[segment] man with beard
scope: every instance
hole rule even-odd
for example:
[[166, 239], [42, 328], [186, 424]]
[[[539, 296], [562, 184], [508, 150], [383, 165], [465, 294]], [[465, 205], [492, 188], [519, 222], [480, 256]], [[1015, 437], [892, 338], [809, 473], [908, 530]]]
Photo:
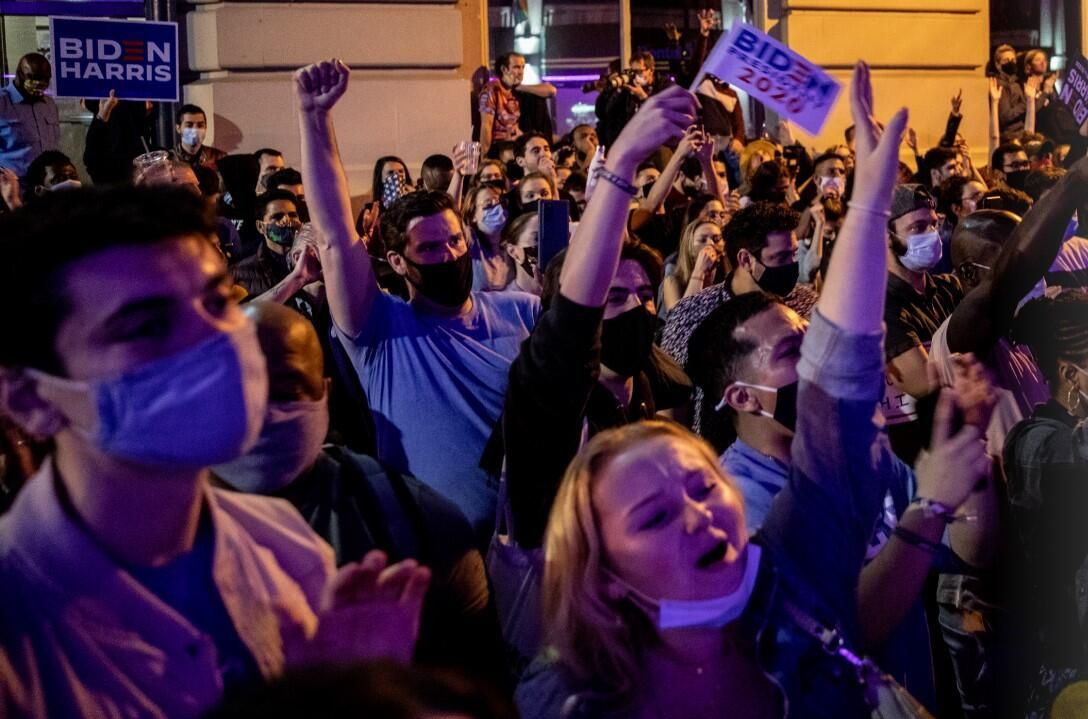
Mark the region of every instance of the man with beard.
[[296, 75], [296, 94], [299, 100], [304, 176], [330, 310], [336, 334], [345, 349], [367, 395], [376, 424], [378, 458], [402, 472], [415, 474], [460, 507], [484, 542], [493, 528], [497, 482], [478, 463], [502, 408], [510, 364], [535, 323], [539, 310], [539, 298], [520, 292], [472, 292], [472, 266], [464, 226], [446, 193], [421, 191], [403, 196], [382, 213], [382, 233], [391, 269], [407, 281], [408, 302], [380, 291], [366, 246], [355, 231], [347, 181], [336, 147], [330, 111], [346, 90], [350, 71], [341, 62], [329, 61], [303, 68]]
[[964, 292], [959, 280], [954, 274], [930, 274], [942, 259], [943, 251], [935, 199], [921, 184], [897, 185], [893, 195], [891, 215], [887, 225], [888, 233], [889, 275], [885, 314], [887, 329], [885, 348], [887, 364], [887, 385], [883, 408], [889, 427], [889, 437], [896, 452], [905, 462], [912, 463], [919, 452], [928, 442], [935, 406], [937, 386], [927, 372], [930, 344], [934, 333], [963, 298]]
[[52, 78], [51, 66], [47, 59], [39, 53], [29, 53], [19, 60], [14, 81], [0, 91], [0, 166], [10, 168], [21, 178], [25, 175], [31, 162], [44, 151], [59, 149], [60, 138], [58, 109], [53, 99], [44, 94]]

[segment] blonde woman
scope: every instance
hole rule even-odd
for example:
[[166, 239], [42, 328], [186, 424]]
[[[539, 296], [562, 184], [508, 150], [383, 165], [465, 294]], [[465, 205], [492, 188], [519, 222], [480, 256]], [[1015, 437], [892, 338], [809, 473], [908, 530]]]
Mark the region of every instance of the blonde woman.
[[[858, 640], [858, 579], [873, 522], [882, 505], [887, 482], [877, 466], [873, 444], [884, 441], [876, 413], [883, 386], [883, 307], [887, 281], [883, 229], [897, 170], [897, 153], [906, 122], [905, 109], [889, 121], [882, 136], [873, 117], [868, 67], [859, 62], [851, 90], [858, 141], [858, 189], [830, 267], [826, 289], [801, 346], [796, 426], [789, 480], [758, 533], [749, 542], [741, 496], [708, 445], [675, 424], [647, 422], [602, 432], [588, 443], [569, 466], [557, 494], [546, 531], [542, 598], [549, 651], [528, 670], [516, 694], [523, 719], [566, 717], [632, 717], [636, 719], [691, 719], [706, 717], [869, 717], [870, 711], [860, 677], [878, 686], [873, 666], [848, 649]], [[978, 429], [963, 430], [940, 449], [959, 452], [978, 444]], [[925, 498], [957, 508], [964, 499], [936, 483], [948, 496]], [[944, 471], [934, 462], [918, 471]], [[928, 716], [914, 703], [912, 716]]]
[[665, 319], [668, 313], [681, 299], [696, 294], [723, 278], [725, 251], [721, 228], [716, 222], [709, 220], [695, 220], [686, 227], [681, 237], [675, 271], [666, 277], [662, 285], [662, 302], [658, 314], [661, 319]]
[[462, 204], [462, 218], [470, 234], [469, 250], [472, 256], [473, 274], [473, 290], [498, 291], [507, 288], [514, 275], [514, 267], [508, 255], [501, 245], [501, 236], [509, 218], [502, 193], [497, 187], [489, 184], [480, 184], [469, 189]]

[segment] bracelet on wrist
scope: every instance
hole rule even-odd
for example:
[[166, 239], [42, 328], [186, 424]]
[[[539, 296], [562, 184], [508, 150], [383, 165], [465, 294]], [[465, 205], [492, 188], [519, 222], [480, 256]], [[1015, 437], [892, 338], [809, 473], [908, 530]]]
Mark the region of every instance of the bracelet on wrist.
[[595, 170], [594, 175], [598, 182], [603, 179], [627, 194], [633, 197], [639, 195], [639, 189], [631, 183], [615, 173], [611, 172], [602, 166]]
[[922, 497], [917, 497], [911, 502], [909, 506], [919, 507], [926, 518], [939, 518], [948, 523], [959, 521], [976, 521], [979, 517], [974, 513], [957, 513], [956, 509], [937, 501]]
[[853, 210], [857, 210], [864, 213], [881, 216], [890, 219], [891, 217], [891, 213], [890, 209], [878, 209], [852, 201], [848, 203], [848, 207]]

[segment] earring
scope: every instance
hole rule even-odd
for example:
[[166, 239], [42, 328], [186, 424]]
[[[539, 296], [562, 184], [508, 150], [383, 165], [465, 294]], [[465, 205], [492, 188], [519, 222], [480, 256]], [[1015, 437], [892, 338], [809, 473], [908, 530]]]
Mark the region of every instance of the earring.
[[1080, 410], [1084, 400], [1078, 387], [1076, 384], [1072, 384], [1067, 394], [1066, 403], [1068, 407], [1068, 411], [1072, 414], [1077, 414]]

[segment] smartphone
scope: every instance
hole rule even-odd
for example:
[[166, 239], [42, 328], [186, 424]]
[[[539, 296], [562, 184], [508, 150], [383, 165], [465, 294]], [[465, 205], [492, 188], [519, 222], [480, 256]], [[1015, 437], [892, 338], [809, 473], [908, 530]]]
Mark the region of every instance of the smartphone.
[[543, 270], [547, 268], [548, 264], [557, 254], [568, 246], [570, 235], [569, 205], [566, 200], [540, 200], [538, 208], [539, 227], [538, 246], [539, 267]]

